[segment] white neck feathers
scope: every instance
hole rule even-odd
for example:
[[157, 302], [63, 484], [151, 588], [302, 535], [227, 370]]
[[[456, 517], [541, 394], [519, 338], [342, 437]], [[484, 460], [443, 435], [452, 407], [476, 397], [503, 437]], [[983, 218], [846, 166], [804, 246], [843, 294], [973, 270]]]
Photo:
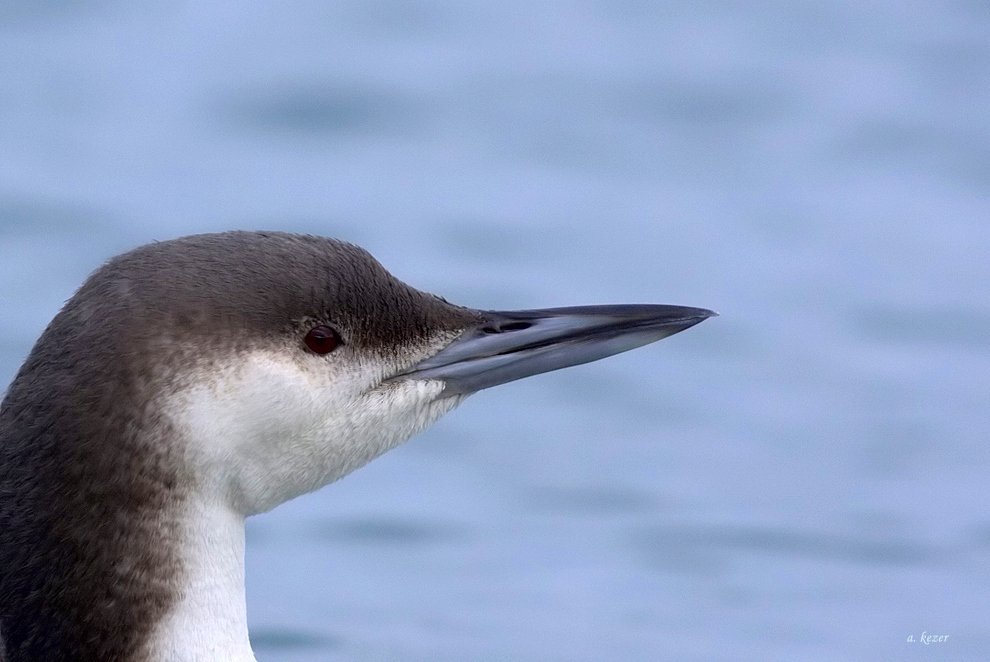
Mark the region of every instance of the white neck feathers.
[[185, 524], [182, 528], [183, 541], [180, 547], [183, 565], [182, 584], [175, 607], [159, 625], [151, 639], [147, 659], [163, 662], [222, 660], [232, 662], [255, 662], [248, 638], [244, 585], [244, 517], [224, 504], [194, 498], [185, 505]]
[[188, 379], [187, 386], [170, 398], [165, 410], [180, 438], [184, 462], [194, 479], [193, 489], [180, 516], [185, 523], [179, 548], [184, 571], [177, 603], [155, 632], [150, 659], [166, 662], [201, 660], [254, 661], [248, 640], [244, 588], [244, 518], [327, 484], [361, 466], [427, 427], [462, 401], [464, 397], [442, 398], [443, 385], [435, 381], [405, 381], [380, 387], [380, 375], [396, 372], [395, 366], [358, 361], [332, 363], [316, 356], [309, 362], [271, 351], [241, 355], [229, 365], [216, 365]]

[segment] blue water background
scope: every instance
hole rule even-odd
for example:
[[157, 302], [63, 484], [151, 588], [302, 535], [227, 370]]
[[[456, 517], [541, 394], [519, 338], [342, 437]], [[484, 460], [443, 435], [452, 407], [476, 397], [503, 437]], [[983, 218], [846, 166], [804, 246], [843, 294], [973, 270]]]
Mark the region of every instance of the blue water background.
[[[401, 279], [466, 306], [512, 308], [615, 302], [663, 302], [714, 308], [723, 316], [647, 349], [479, 393], [426, 433], [338, 483], [248, 522], [248, 615], [259, 661], [445, 661], [989, 660], [990, 649], [990, 5], [981, 0], [916, 3], [871, 0], [466, 2], [448, 0], [232, 1], [0, 0], [0, 384], [7, 384], [41, 330], [88, 273], [111, 255], [147, 241], [222, 229], [281, 229], [340, 237], [364, 245]], [[943, 643], [921, 644], [921, 633], [951, 636]]]

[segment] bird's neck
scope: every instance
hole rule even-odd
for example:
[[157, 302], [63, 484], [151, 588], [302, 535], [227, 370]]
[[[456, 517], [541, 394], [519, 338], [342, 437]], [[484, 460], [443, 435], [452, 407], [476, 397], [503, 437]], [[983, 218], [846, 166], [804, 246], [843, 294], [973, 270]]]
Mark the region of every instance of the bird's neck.
[[158, 625], [149, 642], [149, 659], [163, 662], [177, 660], [223, 660], [233, 662], [256, 662], [248, 639], [244, 578], [244, 517], [220, 501], [193, 497], [187, 503], [180, 550], [184, 569], [177, 601], [168, 614]]

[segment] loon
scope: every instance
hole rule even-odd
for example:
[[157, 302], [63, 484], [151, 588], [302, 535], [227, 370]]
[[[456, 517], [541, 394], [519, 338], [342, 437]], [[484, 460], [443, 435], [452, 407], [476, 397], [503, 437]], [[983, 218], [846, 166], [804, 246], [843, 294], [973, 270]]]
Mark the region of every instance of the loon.
[[284, 233], [238, 231], [191, 236], [142, 246], [114, 258], [92, 274], [46, 328], [15, 377], [0, 405], [0, 661], [5, 662], [133, 662], [254, 661], [247, 630], [244, 579], [244, 519], [331, 483], [420, 432], [476, 391], [531, 375], [591, 361], [659, 340], [716, 315], [705, 309], [663, 305], [608, 305], [501, 312], [463, 308], [399, 282], [362, 248], [333, 239]]

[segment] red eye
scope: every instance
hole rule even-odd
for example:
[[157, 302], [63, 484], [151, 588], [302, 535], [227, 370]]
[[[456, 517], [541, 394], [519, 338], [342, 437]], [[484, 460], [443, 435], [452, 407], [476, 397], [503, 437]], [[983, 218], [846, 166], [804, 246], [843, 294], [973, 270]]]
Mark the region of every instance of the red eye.
[[341, 340], [336, 331], [329, 327], [321, 325], [313, 328], [309, 331], [305, 337], [305, 343], [310, 350], [317, 354], [322, 355], [326, 354], [332, 351], [341, 344]]

